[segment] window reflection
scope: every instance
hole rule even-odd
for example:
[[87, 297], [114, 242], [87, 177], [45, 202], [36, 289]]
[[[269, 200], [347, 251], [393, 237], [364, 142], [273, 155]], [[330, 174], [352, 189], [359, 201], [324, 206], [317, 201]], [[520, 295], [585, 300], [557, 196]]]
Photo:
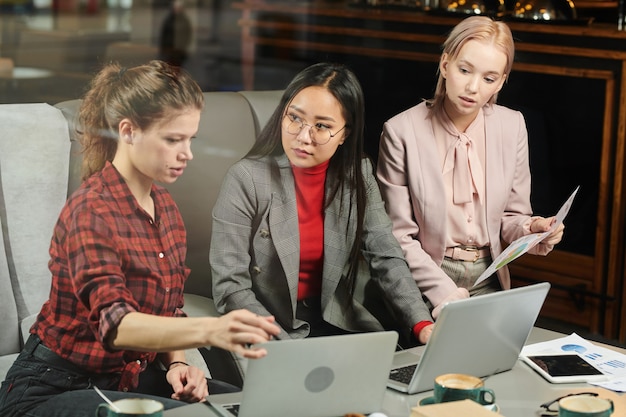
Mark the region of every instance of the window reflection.
[[[240, 52], [238, 19], [240, 13], [217, 0], [0, 0], [0, 103], [46, 102], [51, 104], [80, 97], [91, 77], [103, 62], [115, 60], [126, 66], [136, 65], [151, 59], [159, 58], [176, 61], [190, 71], [206, 91], [218, 89], [241, 89], [239, 70]], [[167, 41], [161, 42], [164, 33], [168, 34]], [[173, 17], [174, 10], [184, 12]]]

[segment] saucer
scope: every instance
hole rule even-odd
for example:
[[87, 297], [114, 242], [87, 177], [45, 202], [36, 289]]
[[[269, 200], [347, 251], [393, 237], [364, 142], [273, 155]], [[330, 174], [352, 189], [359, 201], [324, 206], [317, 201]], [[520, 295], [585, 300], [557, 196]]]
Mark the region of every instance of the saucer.
[[497, 403], [492, 403], [494, 404], [484, 405], [483, 407], [488, 410], [499, 414], [500, 410], [499, 405], [498, 407]]
[[432, 397], [427, 397], [420, 400], [418, 404], [421, 406], [435, 404], [435, 400], [434, 397], [430, 396]]
[[[436, 402], [434, 398], [435, 397], [429, 396], [431, 397], [426, 397], [420, 400], [418, 404], [419, 405], [421, 406], [435, 404]], [[501, 412], [500, 411], [500, 409], [496, 402], [493, 404], [483, 405], [484, 408], [488, 410], [497, 413]]]

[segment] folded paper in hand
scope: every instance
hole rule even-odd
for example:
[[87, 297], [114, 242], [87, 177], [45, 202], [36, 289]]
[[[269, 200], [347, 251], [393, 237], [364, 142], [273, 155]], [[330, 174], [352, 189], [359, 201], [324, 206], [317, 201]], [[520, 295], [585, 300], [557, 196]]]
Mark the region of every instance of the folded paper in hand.
[[573, 192], [560, 209], [556, 215], [556, 220], [548, 231], [524, 236], [516, 240], [509, 245], [492, 263], [479, 277], [474, 284], [474, 287], [486, 279], [494, 273], [500, 268], [516, 259], [528, 251], [540, 242], [557, 228], [563, 221], [567, 215], [574, 199], [580, 187], [579, 185]]

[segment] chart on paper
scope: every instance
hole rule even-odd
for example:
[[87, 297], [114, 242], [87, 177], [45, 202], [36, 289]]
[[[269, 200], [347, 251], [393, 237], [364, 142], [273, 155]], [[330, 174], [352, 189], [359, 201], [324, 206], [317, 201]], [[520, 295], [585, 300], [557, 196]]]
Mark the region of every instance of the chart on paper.
[[511, 243], [492, 263], [479, 277], [474, 284], [474, 287], [486, 279], [502, 267], [523, 255], [540, 242], [557, 228], [563, 221], [567, 215], [570, 209], [574, 199], [580, 187], [579, 185], [572, 193], [559, 210], [556, 215], [556, 220], [548, 231], [544, 232], [527, 235], [520, 238]]

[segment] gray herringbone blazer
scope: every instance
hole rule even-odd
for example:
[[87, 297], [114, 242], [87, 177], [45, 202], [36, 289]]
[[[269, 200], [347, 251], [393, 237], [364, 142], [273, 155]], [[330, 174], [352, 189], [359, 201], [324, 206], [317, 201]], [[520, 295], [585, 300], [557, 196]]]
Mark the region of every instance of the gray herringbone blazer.
[[[295, 318], [299, 265], [299, 231], [294, 179], [288, 159], [283, 155], [279, 157], [265, 157], [259, 160], [243, 159], [230, 168], [224, 180], [214, 208], [210, 257], [212, 272], [213, 296], [218, 310], [222, 313], [237, 309], [244, 308], [261, 315], [273, 314], [283, 331], [280, 337], [307, 337], [309, 330], [308, 324]], [[323, 319], [336, 326], [351, 331], [383, 330], [383, 326], [369, 305], [381, 305], [381, 290], [396, 319], [395, 328], [408, 331], [418, 322], [432, 319], [408, 268], [400, 247], [394, 236], [369, 160], [364, 160], [364, 174], [367, 186], [367, 208], [365, 216], [362, 252], [365, 266], [360, 271], [355, 297], [350, 299], [345, 277], [348, 269], [351, 244], [356, 228], [356, 211], [348, 215], [348, 193], [337, 197], [325, 211], [324, 226], [324, 254], [322, 296]], [[344, 200], [344, 213], [339, 213], [340, 199]]]

